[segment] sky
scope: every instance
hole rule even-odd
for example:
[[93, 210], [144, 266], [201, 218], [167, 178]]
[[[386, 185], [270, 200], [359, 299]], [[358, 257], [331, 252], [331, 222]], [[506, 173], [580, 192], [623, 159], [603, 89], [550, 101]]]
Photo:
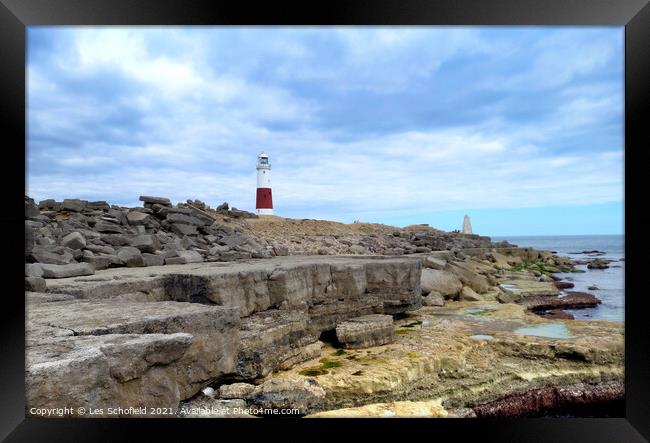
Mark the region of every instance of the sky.
[[168, 196], [174, 203], [197, 198], [214, 207], [225, 201], [240, 209], [255, 210], [257, 153], [265, 150], [270, 157], [275, 214], [285, 217], [375, 222], [400, 226], [422, 223], [444, 230], [462, 229], [463, 214], [470, 215], [474, 232], [485, 235], [623, 234], [624, 137], [623, 120], [623, 27], [29, 27], [27, 38], [27, 150], [26, 193], [36, 200], [78, 198], [140, 207], [139, 195]]

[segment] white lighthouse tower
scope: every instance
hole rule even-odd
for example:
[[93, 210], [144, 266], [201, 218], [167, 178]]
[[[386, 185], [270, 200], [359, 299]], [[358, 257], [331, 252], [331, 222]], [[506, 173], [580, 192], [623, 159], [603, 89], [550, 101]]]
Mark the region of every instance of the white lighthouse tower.
[[256, 211], [258, 215], [273, 215], [272, 190], [270, 180], [270, 174], [271, 166], [269, 163], [269, 158], [267, 154], [262, 151], [258, 156], [256, 170], [257, 168], [257, 184], [256, 207]]

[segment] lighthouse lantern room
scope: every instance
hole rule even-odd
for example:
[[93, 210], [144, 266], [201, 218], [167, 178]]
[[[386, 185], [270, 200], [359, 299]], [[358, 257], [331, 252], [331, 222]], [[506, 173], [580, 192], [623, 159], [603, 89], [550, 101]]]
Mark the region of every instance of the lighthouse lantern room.
[[267, 154], [262, 152], [258, 155], [257, 168], [257, 185], [256, 208], [257, 215], [273, 215], [272, 190], [271, 191], [270, 174], [271, 166], [269, 163], [269, 158]]

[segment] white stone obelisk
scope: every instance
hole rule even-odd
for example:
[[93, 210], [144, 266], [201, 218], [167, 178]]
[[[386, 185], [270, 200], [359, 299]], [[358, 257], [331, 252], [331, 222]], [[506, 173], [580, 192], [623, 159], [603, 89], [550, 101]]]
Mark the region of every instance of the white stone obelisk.
[[468, 215], [465, 215], [464, 217], [462, 233], [465, 234], [473, 234], [470, 219]]

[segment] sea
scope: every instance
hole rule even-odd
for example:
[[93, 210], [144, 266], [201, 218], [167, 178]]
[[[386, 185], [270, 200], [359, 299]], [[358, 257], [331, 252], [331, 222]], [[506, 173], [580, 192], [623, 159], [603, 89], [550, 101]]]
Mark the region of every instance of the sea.
[[[599, 258], [613, 260], [609, 265], [609, 269], [597, 270], [589, 270], [586, 265], [577, 265], [576, 268], [586, 271], [585, 273], [562, 273], [554, 274], [565, 280], [572, 281], [575, 287], [568, 290], [592, 293], [603, 301], [595, 308], [568, 310], [577, 319], [592, 319], [624, 322], [624, 277], [625, 273], [624, 240], [624, 235], [580, 235], [578, 236], [507, 236], [491, 237], [494, 242], [506, 240], [511, 243], [521, 247], [532, 247], [536, 249], [553, 251], [558, 255], [565, 256], [575, 259], [586, 259]], [[583, 251], [595, 251], [604, 251], [605, 255], [594, 255], [584, 254]], [[592, 286], [597, 286], [599, 290], [588, 290]]]

